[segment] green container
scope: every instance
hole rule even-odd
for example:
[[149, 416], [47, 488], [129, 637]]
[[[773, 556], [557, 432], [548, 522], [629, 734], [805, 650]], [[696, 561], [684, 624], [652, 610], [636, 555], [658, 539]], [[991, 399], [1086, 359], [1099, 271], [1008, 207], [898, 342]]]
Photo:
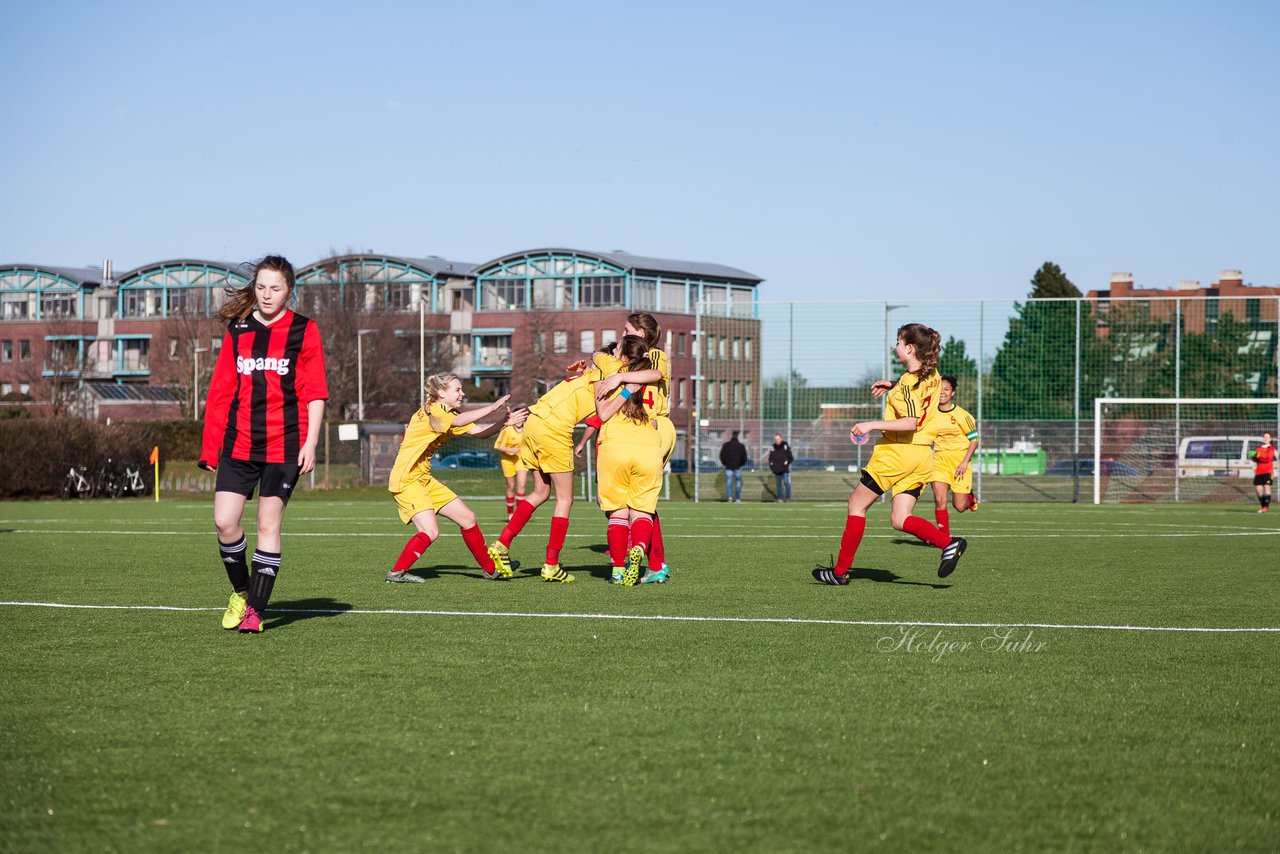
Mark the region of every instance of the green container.
[[978, 469], [984, 474], [995, 475], [1044, 475], [1046, 467], [1046, 454], [1044, 450], [1020, 450], [980, 449], [975, 455]]

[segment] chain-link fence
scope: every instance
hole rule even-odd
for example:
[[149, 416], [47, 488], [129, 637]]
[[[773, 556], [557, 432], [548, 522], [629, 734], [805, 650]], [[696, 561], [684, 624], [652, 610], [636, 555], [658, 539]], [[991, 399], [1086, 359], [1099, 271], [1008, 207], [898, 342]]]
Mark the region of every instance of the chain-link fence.
[[1240, 437], [1245, 446], [1280, 424], [1280, 406], [1275, 405], [1280, 357], [1280, 296], [928, 302], [760, 303], [755, 318], [734, 317], [717, 305], [701, 306], [694, 414], [687, 423], [687, 460], [697, 475], [690, 491], [700, 500], [724, 498], [724, 478], [717, 452], [735, 430], [753, 459], [745, 475], [744, 499], [773, 499], [774, 481], [765, 461], [775, 433], [787, 439], [795, 456], [791, 486], [795, 500], [844, 500], [873, 446], [850, 444], [847, 430], [856, 421], [881, 419], [883, 404], [868, 391], [874, 379], [898, 377], [902, 370], [891, 353], [899, 325], [919, 321], [939, 331], [942, 342], [940, 373], [958, 378], [957, 403], [978, 418], [981, 445], [975, 459], [976, 488], [985, 500], [1093, 501], [1095, 398], [1194, 398], [1271, 400], [1261, 405], [1120, 404], [1104, 406], [1099, 460], [1103, 501], [1227, 500], [1251, 488], [1252, 469], [1239, 464], [1187, 466], [1188, 444], [1215, 437]]

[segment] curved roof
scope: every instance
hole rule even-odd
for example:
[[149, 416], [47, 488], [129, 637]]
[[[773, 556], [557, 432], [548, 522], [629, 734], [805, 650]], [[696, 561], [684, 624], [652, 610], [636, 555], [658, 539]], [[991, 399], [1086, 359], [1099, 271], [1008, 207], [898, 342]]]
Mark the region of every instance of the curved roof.
[[42, 272], [66, 279], [83, 287], [97, 286], [101, 284], [102, 278], [100, 268], [90, 266], [86, 267], [65, 267], [40, 264], [6, 264], [0, 266], [0, 272]]
[[172, 259], [164, 261], [149, 263], [138, 267], [116, 276], [115, 281], [121, 283], [129, 279], [138, 277], [146, 273], [168, 268], [201, 267], [222, 271], [248, 281], [248, 271], [243, 265], [204, 259]]
[[297, 270], [297, 274], [300, 279], [304, 274], [336, 262], [355, 261], [387, 261], [400, 264], [417, 269], [434, 276], [455, 277], [471, 277], [477, 265], [467, 262], [452, 261], [435, 256], [424, 258], [418, 258], [377, 253], [350, 253], [325, 258], [306, 265]]
[[487, 268], [499, 266], [514, 260], [550, 255], [563, 255], [593, 258], [612, 264], [633, 273], [652, 273], [702, 279], [729, 280], [758, 285], [764, 279], [744, 270], [714, 263], [677, 260], [635, 255], [622, 251], [605, 252], [558, 247], [527, 250], [505, 255], [475, 267], [477, 275]]

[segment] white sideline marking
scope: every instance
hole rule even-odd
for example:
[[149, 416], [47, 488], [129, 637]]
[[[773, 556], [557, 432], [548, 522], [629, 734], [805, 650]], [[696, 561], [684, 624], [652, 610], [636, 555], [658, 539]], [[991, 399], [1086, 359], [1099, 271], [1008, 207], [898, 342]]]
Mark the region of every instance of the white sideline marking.
[[[998, 628], [1039, 628], [1044, 629], [1203, 633], [1280, 633], [1280, 627], [1195, 627], [1032, 623], [1015, 621], [997, 622], [882, 621], [803, 618], [769, 618], [581, 613], [558, 613], [463, 611], [416, 609], [336, 609], [268, 608], [268, 613], [281, 614], [285, 613], [440, 616], [553, 619], [588, 619], [633, 621], [827, 625], [877, 627]], [[60, 609], [169, 611], [174, 612], [219, 612], [223, 607], [204, 607], [145, 605], [105, 605], [41, 602], [0, 601], [0, 606], [33, 607]]]

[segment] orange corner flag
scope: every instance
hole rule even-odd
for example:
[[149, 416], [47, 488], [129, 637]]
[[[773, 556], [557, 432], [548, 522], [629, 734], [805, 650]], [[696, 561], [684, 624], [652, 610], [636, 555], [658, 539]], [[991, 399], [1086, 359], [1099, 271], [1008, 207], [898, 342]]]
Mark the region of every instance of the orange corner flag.
[[154, 446], [149, 458], [149, 463], [154, 464], [158, 462], [159, 456], [159, 450], [158, 446]]

